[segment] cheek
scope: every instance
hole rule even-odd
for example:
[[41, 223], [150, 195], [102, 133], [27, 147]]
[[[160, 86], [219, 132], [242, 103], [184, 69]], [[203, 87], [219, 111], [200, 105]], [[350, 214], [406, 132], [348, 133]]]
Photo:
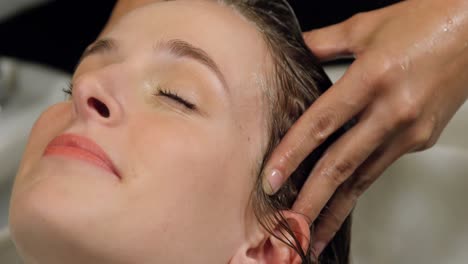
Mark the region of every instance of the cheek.
[[186, 124], [192, 121], [177, 120], [177, 118], [162, 118], [155, 121], [139, 129], [135, 129], [132, 138], [130, 157], [133, 161], [129, 162], [134, 165], [134, 172], [133, 183], [140, 188], [150, 188], [155, 195], [171, 198], [165, 202], [177, 204], [178, 208], [187, 205], [187, 201], [180, 203], [179, 199], [189, 200], [189, 203], [204, 199], [203, 206], [209, 206], [214, 202], [209, 198], [236, 186], [225, 186], [230, 161], [229, 152], [232, 148], [226, 129], [222, 126], [210, 125]]
[[[221, 122], [217, 123], [211, 121], [201, 125], [191, 120], [184, 121], [173, 117], [165, 119], [161, 119], [147, 118], [144, 126], [138, 125], [132, 126], [131, 145], [129, 156], [129, 163], [134, 165], [132, 170], [134, 174], [130, 179], [131, 199], [138, 208], [139, 213], [144, 212], [147, 218], [162, 221], [156, 226], [165, 230], [159, 230], [158, 238], [162, 240], [165, 236], [184, 241], [192, 245], [226, 245], [225, 249], [230, 248], [240, 240], [244, 223], [243, 214], [247, 206], [251, 183], [249, 182], [250, 164], [241, 160], [233, 152], [242, 152], [243, 146], [237, 144], [237, 134], [228, 124]], [[141, 119], [137, 124], [143, 124]]]
[[18, 170], [16, 181], [20, 181], [22, 176], [23, 175], [28, 175], [31, 169], [39, 160], [42, 155], [45, 148], [50, 141], [65, 130], [69, 126], [72, 121], [72, 105], [71, 101], [67, 101], [56, 104], [46, 109], [36, 121], [33, 126], [30, 132], [28, 142], [24, 151], [21, 163]]

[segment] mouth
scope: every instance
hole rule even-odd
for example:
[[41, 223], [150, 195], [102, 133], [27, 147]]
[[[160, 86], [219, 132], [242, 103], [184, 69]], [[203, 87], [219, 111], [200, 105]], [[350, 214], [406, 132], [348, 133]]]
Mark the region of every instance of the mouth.
[[112, 161], [103, 149], [93, 141], [91, 139], [75, 134], [62, 134], [51, 141], [47, 146], [43, 154], [43, 156], [53, 155], [62, 156], [88, 162], [115, 175], [119, 180], [121, 178]]

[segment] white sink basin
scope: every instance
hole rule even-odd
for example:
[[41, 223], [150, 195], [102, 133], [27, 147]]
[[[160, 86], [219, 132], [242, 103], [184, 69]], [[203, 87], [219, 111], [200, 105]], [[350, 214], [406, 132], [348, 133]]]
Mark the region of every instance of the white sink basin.
[[[355, 212], [352, 248], [354, 263], [366, 264], [381, 263], [467, 263], [468, 254], [464, 246], [468, 244], [468, 212], [465, 205], [465, 191], [468, 186], [468, 125], [468, 104], [465, 104], [448, 125], [437, 145], [425, 152], [407, 155], [393, 165], [389, 169], [362, 198]], [[10, 186], [21, 156], [30, 129], [38, 115], [49, 105], [64, 99], [61, 89], [65, 86], [69, 79], [68, 75], [30, 64], [19, 64], [19, 92], [16, 98], [9, 103], [0, 115], [0, 263], [5, 264], [21, 263], [9, 238], [8, 231], [5, 227]], [[334, 82], [344, 73], [346, 66], [327, 66], [327, 71]]]
[[9, 240], [9, 234], [7, 226], [8, 214], [8, 206], [12, 183], [24, 149], [31, 127], [42, 111], [52, 104], [65, 99], [62, 89], [67, 86], [70, 76], [61, 72], [56, 71], [37, 65], [25, 63], [17, 62], [17, 86], [12, 96], [2, 107], [0, 114], [0, 263], [5, 264], [18, 263], [11, 243]]

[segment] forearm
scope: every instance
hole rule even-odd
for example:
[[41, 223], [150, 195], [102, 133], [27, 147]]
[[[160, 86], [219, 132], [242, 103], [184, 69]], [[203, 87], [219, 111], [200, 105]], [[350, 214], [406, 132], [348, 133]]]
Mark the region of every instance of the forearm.
[[163, 0], [118, 0], [116, 3], [109, 19], [102, 31], [100, 35], [104, 34], [106, 32], [113, 27], [114, 24], [123, 16], [133, 10], [137, 8], [153, 2], [158, 2]]

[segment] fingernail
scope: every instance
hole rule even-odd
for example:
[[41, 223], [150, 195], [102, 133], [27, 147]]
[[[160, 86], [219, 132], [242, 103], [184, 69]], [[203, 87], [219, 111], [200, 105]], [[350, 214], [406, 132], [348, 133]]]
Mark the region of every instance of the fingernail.
[[281, 174], [278, 170], [275, 169], [266, 175], [266, 179], [264, 179], [263, 184], [264, 191], [269, 195], [272, 195], [278, 191], [281, 186], [283, 182], [283, 178]]
[[326, 246], [326, 243], [319, 241], [317, 242], [315, 242], [313, 246], [313, 251], [316, 255], [316, 257], [319, 257], [322, 252]]

